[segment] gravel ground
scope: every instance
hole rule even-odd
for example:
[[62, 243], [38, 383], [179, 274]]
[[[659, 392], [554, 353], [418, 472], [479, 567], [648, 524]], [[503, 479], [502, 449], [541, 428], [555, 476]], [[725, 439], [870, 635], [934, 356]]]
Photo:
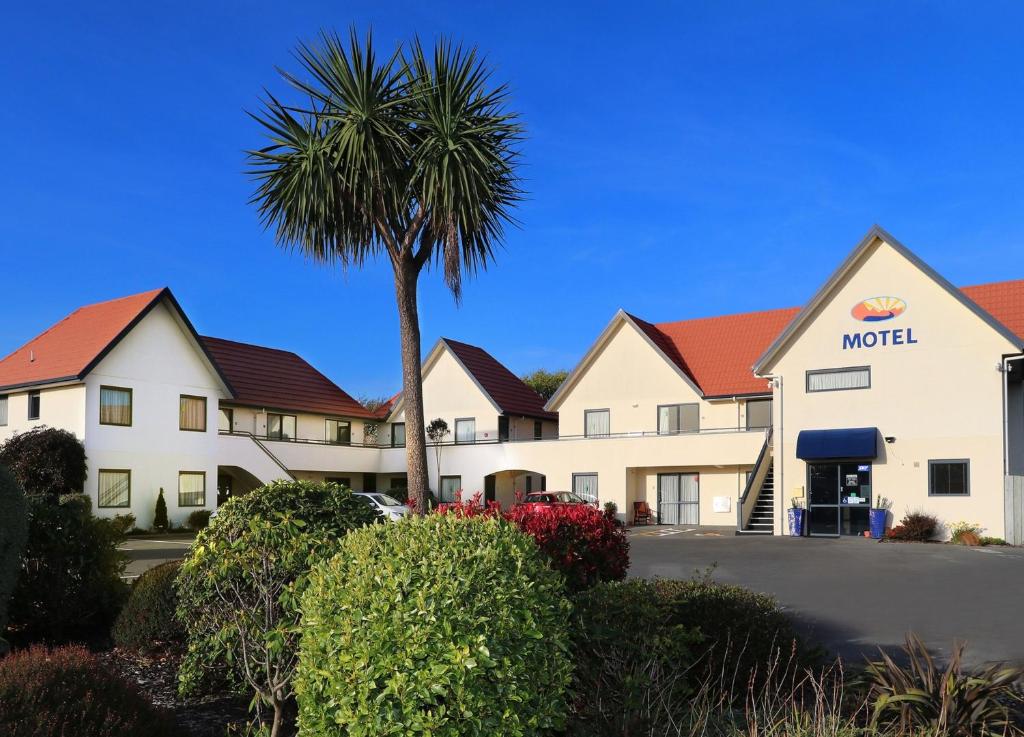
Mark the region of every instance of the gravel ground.
[[228, 723], [248, 721], [249, 716], [247, 699], [233, 696], [180, 699], [177, 694], [177, 656], [144, 657], [119, 650], [110, 650], [96, 655], [129, 681], [136, 684], [145, 695], [156, 705], [172, 712], [184, 737], [224, 737]]

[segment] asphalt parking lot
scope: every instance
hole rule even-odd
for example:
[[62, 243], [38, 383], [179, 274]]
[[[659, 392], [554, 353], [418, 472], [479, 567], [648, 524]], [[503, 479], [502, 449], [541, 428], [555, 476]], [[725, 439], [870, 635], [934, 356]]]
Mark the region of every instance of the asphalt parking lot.
[[946, 656], [955, 640], [967, 641], [966, 659], [973, 664], [1003, 660], [1024, 663], [1024, 548], [991, 547], [971, 548], [956, 545], [883, 543], [860, 538], [824, 539], [777, 537], [753, 537], [678, 528], [643, 528], [631, 532], [631, 576], [685, 578], [713, 566], [712, 577], [719, 582], [740, 585], [772, 595], [798, 620], [801, 630], [846, 659], [860, 660], [864, 654], [875, 654], [879, 646], [895, 651], [908, 631], [915, 631], [935, 653]]

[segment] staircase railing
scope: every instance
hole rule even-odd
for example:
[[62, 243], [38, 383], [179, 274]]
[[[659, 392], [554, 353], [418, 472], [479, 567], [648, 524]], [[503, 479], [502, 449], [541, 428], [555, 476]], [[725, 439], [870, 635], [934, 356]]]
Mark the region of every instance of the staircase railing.
[[274, 463], [286, 473], [289, 478], [295, 481], [295, 477], [285, 464], [254, 434], [249, 432], [235, 430], [231, 432], [220, 432], [221, 435], [239, 435], [250, 438]]
[[[760, 490], [771, 466], [772, 456], [771, 448], [772, 444], [773, 429], [770, 427], [765, 430], [765, 440], [737, 504], [737, 530], [744, 530], [748, 522]], [[751, 496], [752, 491], [756, 492]]]

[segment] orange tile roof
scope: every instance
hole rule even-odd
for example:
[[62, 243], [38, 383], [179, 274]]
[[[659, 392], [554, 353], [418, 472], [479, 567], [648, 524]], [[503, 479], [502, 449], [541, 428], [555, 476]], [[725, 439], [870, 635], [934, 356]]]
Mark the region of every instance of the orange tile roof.
[[376, 416], [368, 410], [310, 364], [293, 352], [205, 336], [200, 339], [234, 390], [234, 401], [239, 404], [282, 410], [315, 412], [350, 417], [372, 419]]
[[[766, 381], [754, 376], [751, 369], [754, 363], [799, 312], [801, 308], [785, 308], [773, 310], [661, 323], [650, 323], [634, 316], [629, 316], [666, 355], [674, 363], [689, 376], [707, 397], [715, 397], [769, 392]], [[964, 287], [961, 291], [1024, 341], [1024, 279]]]
[[165, 294], [170, 295], [169, 289], [163, 288], [81, 307], [0, 361], [0, 390], [63, 381], [80, 380]]

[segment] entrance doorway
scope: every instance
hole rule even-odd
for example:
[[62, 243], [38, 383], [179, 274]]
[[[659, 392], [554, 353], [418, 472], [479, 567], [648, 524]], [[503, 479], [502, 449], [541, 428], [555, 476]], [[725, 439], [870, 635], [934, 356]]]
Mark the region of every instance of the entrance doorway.
[[658, 524], [672, 524], [699, 525], [699, 473], [664, 473], [658, 475]]
[[871, 463], [845, 462], [808, 463], [808, 533], [812, 536], [861, 535], [869, 529], [869, 510], [871, 505], [872, 483], [872, 468]]

